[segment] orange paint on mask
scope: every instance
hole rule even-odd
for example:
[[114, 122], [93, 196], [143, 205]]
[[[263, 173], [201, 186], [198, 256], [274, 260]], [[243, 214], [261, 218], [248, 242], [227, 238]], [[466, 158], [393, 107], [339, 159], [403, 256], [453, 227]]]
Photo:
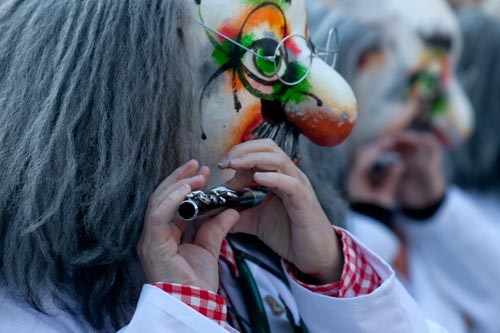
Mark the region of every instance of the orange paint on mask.
[[311, 112], [306, 110], [304, 113], [298, 114], [288, 114], [288, 118], [301, 132], [304, 135], [313, 142], [322, 146], [334, 146], [344, 141], [350, 134], [354, 128], [355, 122], [348, 119], [342, 120], [332, 116], [329, 112]]
[[[224, 84], [224, 92], [229, 95], [234, 93], [234, 90], [238, 94], [247, 90], [237, 74], [233, 82], [233, 72], [228, 70], [227, 74], [228, 78]], [[263, 85], [257, 82], [250, 78], [247, 78], [249, 83], [253, 88], [258, 90], [265, 94], [273, 94], [273, 86], [267, 85]]]
[[450, 84], [453, 72], [451, 61], [451, 60], [447, 55], [442, 61], [443, 70], [442, 75], [442, 79], [446, 86]]
[[233, 94], [233, 88], [235, 89], [237, 93], [244, 90], [245, 88], [242, 83], [237, 74], [236, 74], [234, 83], [234, 87], [233, 84], [233, 70], [230, 70], [225, 73], [227, 76], [227, 80], [225, 80], [224, 85], [224, 92], [229, 95]]
[[[246, 24], [245, 28], [250, 31], [264, 22], [268, 23], [270, 27], [273, 31], [277, 33], [276, 37], [280, 41], [290, 34], [290, 30], [285, 32], [285, 26], [289, 27], [289, 25], [285, 18], [281, 14], [275, 7], [263, 7], [252, 14]], [[286, 45], [287, 49], [291, 51], [296, 56], [300, 56], [301, 50], [299, 46], [291, 40], [287, 40]]]
[[421, 71], [426, 68], [428, 68], [434, 63], [439, 63], [440, 73], [440, 78], [442, 82], [447, 86], [451, 80], [453, 72], [452, 66], [452, 62], [448, 53], [438, 52], [431, 50], [430, 51], [424, 52], [420, 59], [419, 64], [415, 69], [411, 71], [412, 74]]
[[253, 12], [252, 11], [256, 9], [253, 7], [249, 7], [238, 16], [226, 20], [218, 29], [218, 31], [231, 38], [237, 38], [238, 34], [245, 23], [243, 35], [250, 33], [257, 27], [266, 23], [270, 29], [277, 33], [277, 38], [281, 39], [285, 38], [284, 33], [285, 26], [288, 26], [286, 19], [276, 7], [272, 6], [265, 6]]
[[[255, 28], [260, 26], [266, 23], [266, 30], [270, 29], [276, 33], [276, 38], [282, 40], [285, 36], [285, 25], [289, 27], [288, 22], [279, 9], [273, 6], [267, 6], [257, 9], [255, 12], [255, 7], [249, 7], [245, 10], [237, 17], [233, 17], [224, 21], [222, 25], [218, 29], [218, 31], [230, 38], [237, 40], [244, 23], [245, 25], [244, 29], [241, 36], [245, 36], [245, 34], [252, 33]], [[226, 82], [227, 93], [234, 91], [239, 92], [245, 89], [245, 88], [237, 76], [233, 88], [232, 72], [226, 73], [232, 78]], [[287, 47], [297, 58], [302, 51], [299, 45], [298, 45], [290, 39], [286, 44]], [[224, 42], [225, 38], [218, 37], [219, 42]], [[261, 91], [262, 87], [253, 87]], [[265, 93], [271, 93], [271, 91]], [[289, 34], [288, 30], [286, 33]]]
[[243, 142], [249, 140], [251, 134], [263, 121], [261, 110], [261, 106], [260, 102], [256, 102], [247, 108], [239, 112], [244, 112], [244, 116], [241, 117], [241, 121], [234, 129], [232, 135], [234, 139], [228, 148], [228, 150], [234, 146]]

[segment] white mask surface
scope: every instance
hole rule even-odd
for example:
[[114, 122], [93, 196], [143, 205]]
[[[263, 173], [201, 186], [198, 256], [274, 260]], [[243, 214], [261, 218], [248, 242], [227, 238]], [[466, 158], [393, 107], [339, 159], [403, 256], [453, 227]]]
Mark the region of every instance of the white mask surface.
[[[340, 143], [350, 134], [356, 119], [356, 101], [350, 87], [337, 72], [317, 57], [313, 57], [306, 38], [308, 34], [304, 0], [274, 0], [265, 2], [257, 0], [191, 0], [193, 8], [193, 24], [198, 25], [199, 45], [192, 46], [205, 59], [202, 68], [204, 88], [200, 95], [201, 124], [199, 129], [202, 152], [202, 162], [213, 167], [212, 183], [219, 184], [231, 175], [222, 173], [214, 167], [231, 147], [244, 141], [268, 137], [274, 140], [293, 158], [297, 157], [298, 134], [302, 134], [319, 145], [334, 145]], [[271, 61], [258, 56], [277, 56]], [[299, 83], [291, 85], [282, 82], [294, 82], [303, 79]]]
[[[325, 20], [325, 24], [316, 24], [321, 32], [329, 22], [338, 26], [341, 40], [341, 56], [348, 59], [338, 59], [342, 66], [338, 69], [352, 85], [359, 104], [359, 119], [353, 133], [351, 142], [357, 144], [369, 141], [376, 137], [412, 127], [433, 131], [446, 145], [453, 145], [469, 137], [473, 124], [473, 118], [471, 108], [462, 88], [456, 79], [454, 67], [461, 48], [457, 22], [452, 11], [444, 0], [370, 0], [354, 0], [331, 6], [333, 11]], [[368, 35], [372, 36], [372, 41], [367, 41]]]

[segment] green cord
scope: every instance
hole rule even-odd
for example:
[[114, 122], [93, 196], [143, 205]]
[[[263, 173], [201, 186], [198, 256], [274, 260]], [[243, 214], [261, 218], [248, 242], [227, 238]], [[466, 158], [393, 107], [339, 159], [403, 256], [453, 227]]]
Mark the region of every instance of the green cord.
[[252, 274], [248, 266], [240, 255], [236, 253], [236, 263], [239, 273], [238, 281], [241, 287], [249, 317], [249, 320], [252, 326], [252, 333], [269, 333], [271, 332], [267, 316], [261, 296]]
[[[235, 247], [232, 239], [228, 237], [229, 244], [233, 250], [235, 256], [236, 264], [239, 274], [237, 278], [243, 296], [251, 327], [252, 333], [271, 333], [271, 331], [267, 315], [263, 301], [255, 280], [251, 271], [245, 261], [247, 259], [251, 260], [262, 268], [272, 273], [274, 271], [267, 266], [261, 263], [255, 258], [253, 258], [244, 252]], [[309, 331], [301, 317], [299, 326], [296, 326], [292, 313], [280, 295], [280, 299], [284, 306], [286, 311], [287, 320], [295, 333], [308, 333]], [[279, 278], [282, 281], [288, 286], [288, 282], [285, 277]]]

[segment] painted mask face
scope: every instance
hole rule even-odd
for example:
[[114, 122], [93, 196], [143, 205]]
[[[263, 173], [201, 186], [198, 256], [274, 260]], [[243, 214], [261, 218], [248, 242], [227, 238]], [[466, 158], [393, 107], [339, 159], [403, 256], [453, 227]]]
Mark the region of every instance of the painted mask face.
[[[194, 47], [203, 56], [203, 87], [200, 97], [200, 136], [202, 151], [202, 161], [210, 166], [215, 165], [230, 148], [246, 140], [265, 138], [271, 138], [292, 158], [297, 158], [298, 135], [302, 134], [319, 145], [334, 145], [340, 143], [350, 134], [356, 119], [356, 102], [350, 87], [331, 67], [314, 55], [314, 47], [307, 40], [307, 22], [304, 0], [191, 0], [193, 4], [193, 26], [200, 34], [199, 38], [200, 44]], [[217, 182], [226, 177], [216, 173], [213, 181]]]
[[412, 128], [433, 131], [446, 146], [456, 144], [470, 135], [473, 122], [471, 108], [462, 88], [455, 77], [454, 64], [459, 51], [458, 27], [451, 10], [444, 1], [430, 0], [409, 0], [405, 1], [391, 0], [384, 3], [395, 17], [395, 34], [387, 33], [379, 49], [367, 56], [368, 61], [361, 61], [353, 86], [360, 104], [360, 116], [354, 136], [358, 142], [363, 142], [379, 135], [395, 132], [407, 128]]

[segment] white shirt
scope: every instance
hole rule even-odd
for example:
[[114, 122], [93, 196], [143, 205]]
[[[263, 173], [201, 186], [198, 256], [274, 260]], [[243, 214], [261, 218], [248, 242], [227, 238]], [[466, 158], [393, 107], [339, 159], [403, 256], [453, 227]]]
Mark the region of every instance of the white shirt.
[[[472, 332], [483, 333], [500, 333], [500, 229], [497, 221], [493, 221], [490, 216], [473, 200], [469, 194], [453, 186], [448, 192], [444, 203], [433, 217], [426, 221], [416, 221], [400, 216], [396, 218], [396, 225], [404, 233], [408, 248], [409, 277], [406, 286], [418, 302], [427, 317], [442, 325], [452, 333], [471, 332], [464, 319], [468, 316], [474, 324]], [[368, 217], [351, 212], [348, 221], [348, 228], [374, 251], [390, 262], [393, 260], [399, 247], [399, 241], [386, 226]]]
[[[444, 330], [424, 317], [419, 307], [396, 278], [393, 269], [374, 254], [360, 245], [374, 269], [378, 272], [383, 281], [382, 285], [371, 294], [352, 298], [335, 298], [313, 293], [295, 282], [289, 276], [290, 289], [284, 287], [283, 282], [251, 262], [247, 262], [252, 272], [262, 295], [272, 295], [278, 299], [280, 294], [286, 301], [296, 316], [300, 315], [311, 333], [335, 332], [344, 333], [396, 333], [407, 332], [430, 333], [445, 332]], [[225, 329], [165, 292], [155, 286], [145, 285], [142, 290], [136, 311], [130, 323], [119, 331], [123, 333], [148, 332], [203, 333], [232, 332], [230, 328]], [[52, 317], [37, 313], [7, 297], [5, 291], [0, 291], [0, 332], [36, 332], [40, 333], [65, 332], [91, 332], [86, 325], [76, 321], [66, 313], [51, 307]], [[283, 324], [282, 318], [275, 316], [270, 309], [266, 308], [272, 332], [280, 333], [291, 332], [290, 326]]]

